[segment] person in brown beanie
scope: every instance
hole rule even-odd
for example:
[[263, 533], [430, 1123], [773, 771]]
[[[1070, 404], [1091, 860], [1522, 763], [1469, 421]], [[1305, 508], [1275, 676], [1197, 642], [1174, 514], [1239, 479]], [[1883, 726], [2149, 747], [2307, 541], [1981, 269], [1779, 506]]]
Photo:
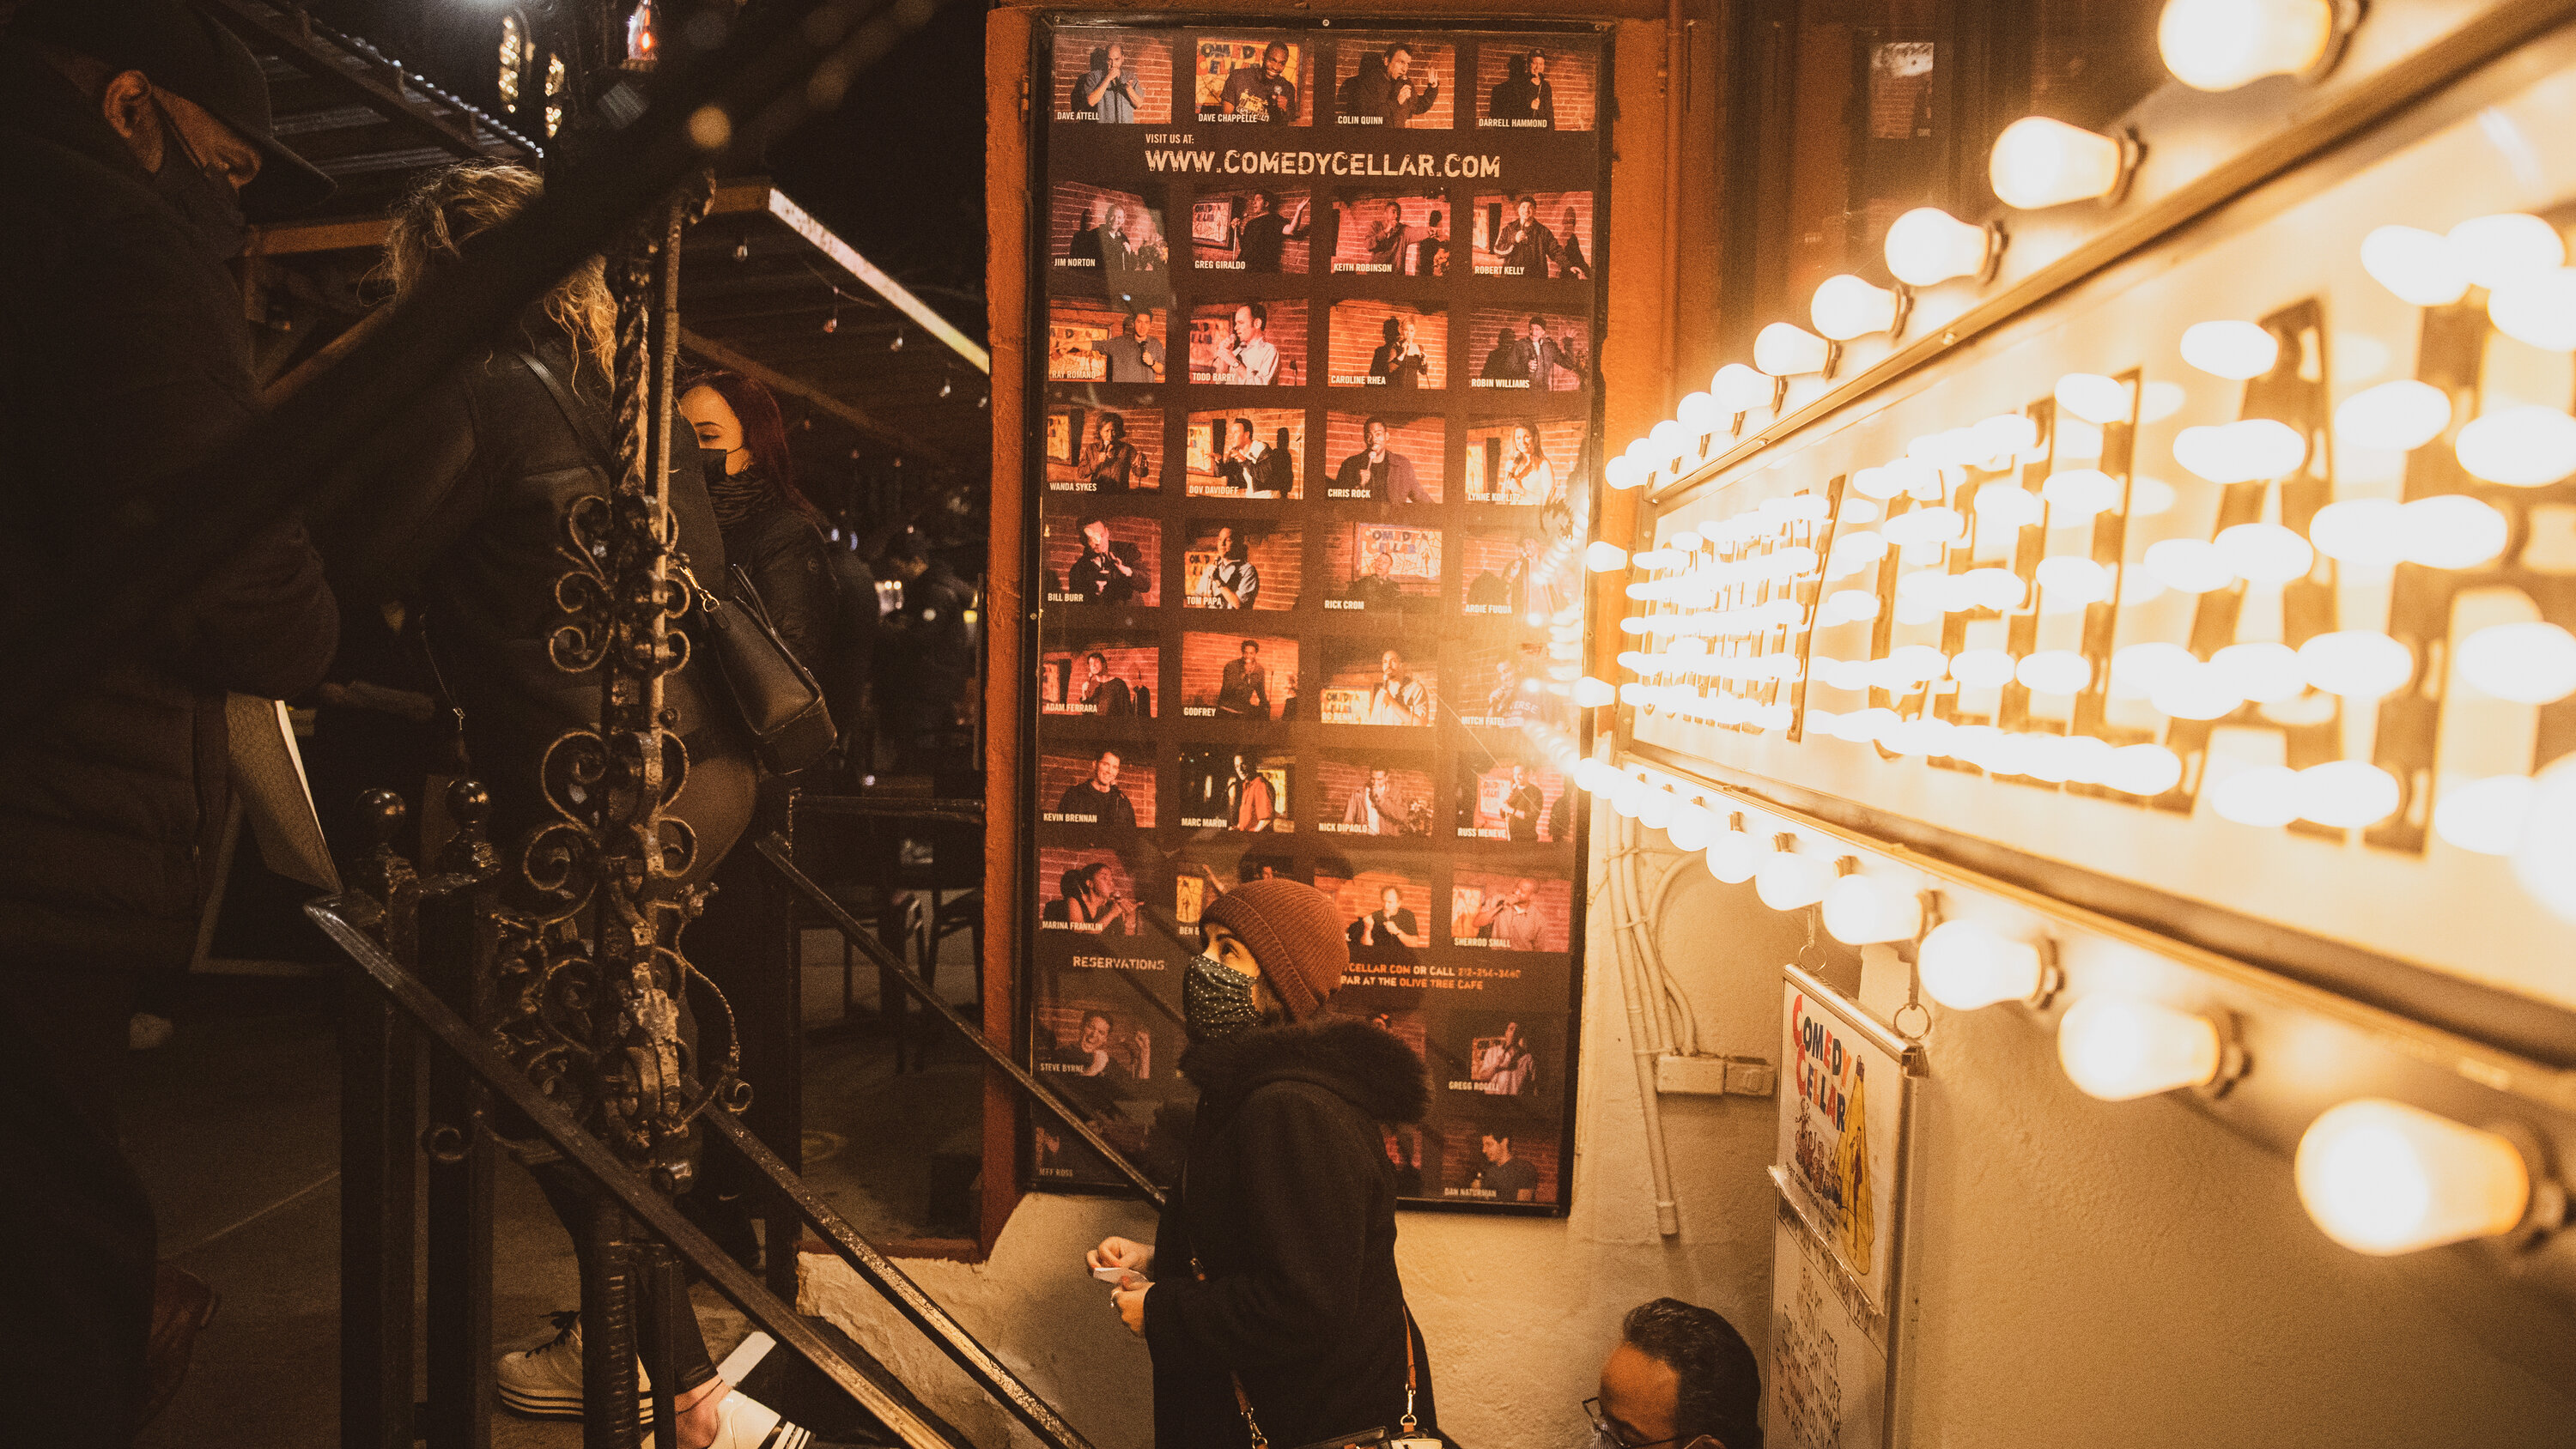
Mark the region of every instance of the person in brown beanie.
[[1146, 1339], [1153, 1363], [1156, 1442], [1163, 1449], [1228, 1449], [1261, 1440], [1285, 1447], [1382, 1427], [1392, 1436], [1436, 1437], [1430, 1360], [1407, 1308], [1394, 1257], [1396, 1184], [1379, 1126], [1419, 1123], [1430, 1104], [1424, 1063], [1408, 1044], [1364, 1021], [1330, 1015], [1327, 1006], [1350, 964], [1345, 934], [1330, 896], [1296, 881], [1265, 878], [1224, 893], [1203, 913], [1204, 953], [1190, 961], [1183, 978], [1184, 1020], [1193, 1042], [1178, 1065], [1201, 1091], [1182, 1180], [1165, 1207], [1153, 1245], [1109, 1237], [1088, 1255], [1091, 1268], [1127, 1270], [1111, 1300], [1129, 1329]]

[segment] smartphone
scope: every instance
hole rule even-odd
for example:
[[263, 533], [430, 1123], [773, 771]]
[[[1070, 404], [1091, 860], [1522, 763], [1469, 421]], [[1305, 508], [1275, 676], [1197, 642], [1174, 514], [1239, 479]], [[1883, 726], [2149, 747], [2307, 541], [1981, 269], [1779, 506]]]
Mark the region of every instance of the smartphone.
[[1091, 1274], [1098, 1280], [1116, 1285], [1131, 1275], [1141, 1279], [1143, 1275], [1130, 1268], [1103, 1267], [1091, 1269]]

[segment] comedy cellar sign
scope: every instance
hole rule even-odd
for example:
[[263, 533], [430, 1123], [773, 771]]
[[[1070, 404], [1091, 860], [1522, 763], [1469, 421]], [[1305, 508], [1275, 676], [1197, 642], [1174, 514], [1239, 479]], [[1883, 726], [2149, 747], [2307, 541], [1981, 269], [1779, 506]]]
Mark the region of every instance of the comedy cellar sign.
[[[1581, 614], [1573, 546], [1596, 479], [1608, 63], [1595, 28], [1427, 29], [1296, 20], [1165, 29], [1061, 17], [1037, 30], [1031, 223], [1033, 358], [1030, 593], [1036, 601], [1029, 898], [1033, 1068], [1154, 1177], [1169, 1179], [1179, 1158], [1182, 965], [1197, 951], [1200, 912], [1222, 891], [1268, 875], [1310, 882], [1338, 903], [1354, 962], [1336, 1008], [1374, 1021], [1422, 1052], [1434, 1082], [1429, 1119], [1388, 1130], [1384, 1145], [1406, 1199], [1546, 1213], [1567, 1208], [1583, 899], [1580, 811], [1537, 741], [1574, 725], [1549, 650], [1571, 659]], [[1041, 1186], [1115, 1182], [1086, 1148], [1037, 1124], [1031, 1162]]]

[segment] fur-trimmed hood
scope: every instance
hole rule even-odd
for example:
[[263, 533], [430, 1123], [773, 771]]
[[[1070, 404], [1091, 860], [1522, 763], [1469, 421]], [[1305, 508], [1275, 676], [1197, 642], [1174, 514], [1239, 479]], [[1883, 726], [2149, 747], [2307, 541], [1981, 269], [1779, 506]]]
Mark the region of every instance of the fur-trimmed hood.
[[1178, 1069], [1202, 1090], [1202, 1112], [1228, 1113], [1256, 1088], [1273, 1081], [1296, 1080], [1323, 1086], [1352, 1103], [1372, 1120], [1394, 1124], [1417, 1123], [1428, 1114], [1430, 1090], [1424, 1061], [1407, 1043], [1361, 1019], [1327, 1017], [1311, 1023], [1257, 1028], [1227, 1038], [1194, 1044], [1182, 1056]]

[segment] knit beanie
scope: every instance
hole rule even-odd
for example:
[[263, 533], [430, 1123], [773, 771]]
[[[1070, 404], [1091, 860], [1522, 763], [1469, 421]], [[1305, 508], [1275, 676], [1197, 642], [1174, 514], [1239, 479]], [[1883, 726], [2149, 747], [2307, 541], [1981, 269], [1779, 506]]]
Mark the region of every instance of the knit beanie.
[[1250, 882], [1223, 893], [1203, 911], [1202, 922], [1223, 925], [1247, 946], [1293, 1022], [1312, 1016], [1339, 986], [1350, 962], [1346, 934], [1331, 896], [1298, 881], [1273, 878]]

